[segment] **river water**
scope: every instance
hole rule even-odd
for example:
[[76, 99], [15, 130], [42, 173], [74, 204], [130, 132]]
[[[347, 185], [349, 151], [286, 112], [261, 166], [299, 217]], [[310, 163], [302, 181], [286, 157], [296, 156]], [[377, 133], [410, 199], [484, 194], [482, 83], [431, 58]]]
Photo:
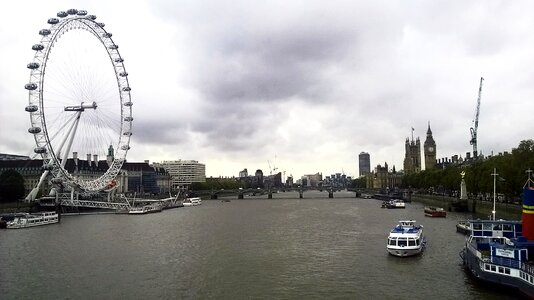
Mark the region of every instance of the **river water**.
[[[298, 193], [279, 193], [269, 200], [264, 196], [226, 202], [205, 199], [200, 206], [167, 210], [160, 213], [144, 215], [117, 215], [113, 214], [64, 216], [60, 224], [25, 229], [0, 231], [0, 299], [204, 299], [208, 298], [225, 299], [511, 299], [518, 297], [507, 291], [480, 284], [464, 272], [459, 256], [465, 237], [454, 230], [456, 222], [469, 216], [458, 213], [449, 213], [446, 219], [424, 217], [423, 204], [409, 202], [406, 209], [382, 209], [380, 200], [355, 198], [353, 193], [337, 192], [331, 200], [326, 192], [306, 192], [303, 199], [298, 199]], [[424, 226], [429, 245], [420, 257], [400, 258], [388, 255], [385, 248], [388, 232], [401, 219], [414, 219]]]

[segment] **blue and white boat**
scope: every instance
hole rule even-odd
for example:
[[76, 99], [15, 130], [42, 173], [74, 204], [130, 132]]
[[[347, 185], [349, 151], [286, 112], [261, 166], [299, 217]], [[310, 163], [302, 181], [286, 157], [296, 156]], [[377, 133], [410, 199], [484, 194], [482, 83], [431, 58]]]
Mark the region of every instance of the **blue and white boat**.
[[426, 244], [426, 239], [423, 233], [423, 225], [416, 225], [416, 220], [403, 220], [390, 231], [387, 243], [387, 251], [392, 255], [402, 257], [411, 256], [419, 254], [422, 252]]
[[523, 207], [522, 220], [495, 220], [495, 216], [490, 220], [469, 220], [470, 233], [460, 254], [465, 269], [478, 279], [494, 284], [511, 287], [533, 300], [534, 298], [534, 189], [526, 185], [530, 182], [530, 178], [523, 190]]

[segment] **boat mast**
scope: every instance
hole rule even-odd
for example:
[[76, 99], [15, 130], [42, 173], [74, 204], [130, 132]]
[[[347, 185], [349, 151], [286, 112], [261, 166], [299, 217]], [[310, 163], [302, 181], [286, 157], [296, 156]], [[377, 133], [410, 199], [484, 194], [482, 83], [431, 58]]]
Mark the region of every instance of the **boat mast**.
[[492, 212], [493, 220], [495, 220], [496, 208], [496, 178], [499, 174], [496, 173], [496, 168], [494, 168], [494, 170], [492, 174], [490, 174], [494, 177], [493, 188], [493, 208]]

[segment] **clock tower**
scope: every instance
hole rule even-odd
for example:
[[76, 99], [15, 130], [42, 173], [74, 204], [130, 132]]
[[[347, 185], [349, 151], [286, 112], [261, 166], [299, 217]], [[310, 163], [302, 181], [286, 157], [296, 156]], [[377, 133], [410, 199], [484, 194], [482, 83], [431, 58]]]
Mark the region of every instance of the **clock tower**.
[[434, 169], [436, 164], [436, 144], [433, 138], [432, 133], [429, 122], [425, 143], [424, 141], [424, 152], [425, 170], [427, 170]]

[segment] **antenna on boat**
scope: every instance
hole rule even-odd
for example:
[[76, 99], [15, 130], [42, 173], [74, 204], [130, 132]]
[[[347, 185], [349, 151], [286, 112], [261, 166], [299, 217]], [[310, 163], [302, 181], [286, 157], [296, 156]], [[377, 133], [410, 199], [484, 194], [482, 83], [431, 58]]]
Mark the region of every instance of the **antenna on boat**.
[[493, 195], [493, 208], [492, 212], [493, 220], [495, 220], [496, 208], [495, 209], [496, 201], [496, 178], [499, 174], [496, 173], [496, 168], [494, 168], [494, 170], [492, 174], [491, 174], [494, 178]]
[[527, 181], [525, 183], [523, 187], [523, 188], [527, 187], [529, 188], [531, 187], [531, 183], [534, 183], [534, 182], [531, 178], [531, 175], [533, 171], [529, 168], [529, 169], [525, 171], [528, 175]]

